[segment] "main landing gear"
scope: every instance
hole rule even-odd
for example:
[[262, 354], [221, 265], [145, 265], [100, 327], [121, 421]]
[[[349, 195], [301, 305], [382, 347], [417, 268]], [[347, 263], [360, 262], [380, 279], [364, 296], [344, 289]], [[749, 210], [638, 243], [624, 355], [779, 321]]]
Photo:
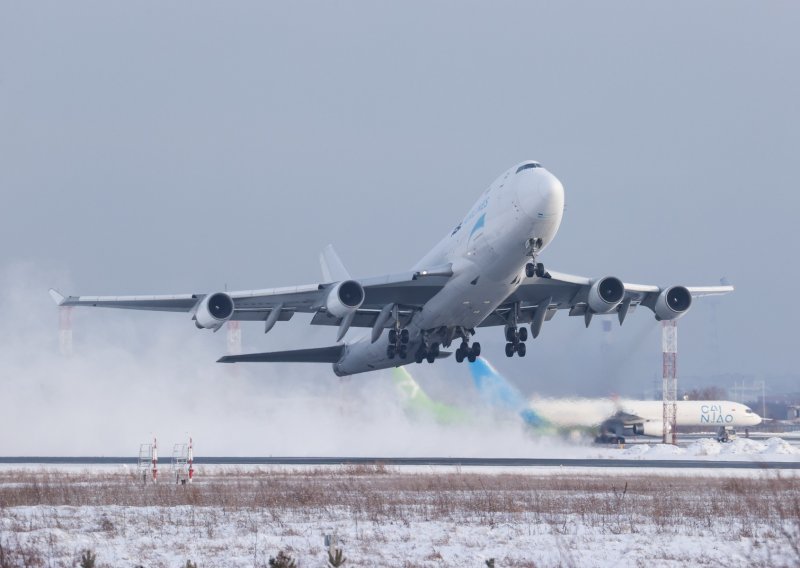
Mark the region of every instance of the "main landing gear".
[[440, 352], [440, 347], [439, 343], [434, 343], [427, 347], [424, 342], [420, 346], [415, 356], [416, 363], [422, 363], [425, 359], [427, 362], [432, 364], [438, 356]]
[[517, 353], [520, 357], [524, 357], [526, 354], [526, 344], [524, 343], [528, 337], [528, 331], [526, 327], [506, 327], [506, 338], [507, 342], [505, 348], [506, 357], [513, 357], [514, 353]]
[[455, 357], [457, 362], [460, 363], [466, 359], [470, 362], [474, 362], [481, 353], [481, 346], [479, 342], [474, 342], [471, 347], [465, 339], [455, 351]]
[[406, 329], [390, 329], [388, 336], [387, 356], [389, 359], [393, 359], [398, 355], [402, 360], [408, 357], [408, 344], [410, 337], [409, 331]]

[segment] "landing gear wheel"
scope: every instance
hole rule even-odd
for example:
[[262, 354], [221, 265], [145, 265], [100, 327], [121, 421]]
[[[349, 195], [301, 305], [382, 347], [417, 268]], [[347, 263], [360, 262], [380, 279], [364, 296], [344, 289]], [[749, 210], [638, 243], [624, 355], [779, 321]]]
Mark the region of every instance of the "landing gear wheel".
[[423, 353], [418, 352], [415, 357], [415, 361], [417, 364], [421, 364], [426, 357]]
[[520, 357], [525, 357], [526, 353], [526, 345], [525, 343], [521, 343], [516, 346], [516, 348], [517, 352]]
[[536, 263], [535, 268], [535, 275], [541, 278], [545, 277], [546, 273], [543, 263]]
[[515, 350], [515, 346], [514, 344], [510, 342], [506, 344], [505, 349], [505, 353], [508, 358], [513, 357]]
[[477, 357], [475, 353], [471, 351], [470, 351], [468, 355], [468, 359], [470, 363], [476, 362], [475, 361]]
[[525, 273], [528, 278], [532, 278], [535, 274], [536, 269], [534, 264], [532, 263], [527, 263], [525, 266]]
[[460, 347], [456, 349], [455, 354], [455, 358], [457, 363], [462, 363], [465, 357], [465, 354], [461, 347]]
[[428, 353], [426, 357], [427, 362], [430, 364], [434, 363], [436, 359], [436, 354], [434, 353]]
[[[474, 342], [470, 351], [472, 355], [477, 358], [481, 353], [481, 346], [479, 342]], [[475, 359], [470, 359], [471, 363]]]
[[387, 356], [389, 359], [393, 359], [395, 357], [396, 351], [394, 346], [390, 344], [387, 348]]
[[401, 345], [398, 349], [398, 353], [400, 357], [400, 358], [405, 359], [407, 356], [407, 346], [405, 345]]
[[408, 329], [404, 329], [400, 331], [400, 341], [401, 343], [406, 344], [409, 342], [410, 336]]
[[528, 339], [528, 332], [527, 328], [523, 327], [520, 327], [518, 331], [518, 335], [519, 341], [524, 342]]
[[507, 327], [509, 328], [506, 328], [505, 336], [507, 341], [512, 343], [516, 343], [518, 339], [518, 330], [512, 327]]
[[396, 344], [397, 342], [398, 334], [396, 329], [391, 329], [389, 330], [388, 339], [390, 344]]

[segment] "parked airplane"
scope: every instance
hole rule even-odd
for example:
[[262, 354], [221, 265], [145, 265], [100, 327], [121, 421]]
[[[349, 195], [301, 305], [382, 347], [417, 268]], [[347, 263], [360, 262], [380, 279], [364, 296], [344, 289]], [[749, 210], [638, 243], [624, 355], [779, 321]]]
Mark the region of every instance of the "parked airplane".
[[[190, 313], [198, 328], [217, 330], [229, 320], [263, 321], [266, 333], [279, 321], [290, 320], [296, 312], [313, 313], [312, 324], [338, 326], [336, 346], [225, 356], [219, 362], [332, 362], [335, 375], [342, 376], [445, 357], [451, 353], [440, 350], [459, 342], [455, 352], [456, 361], [474, 361], [481, 352], [480, 343], [471, 341], [477, 327], [502, 325], [506, 340], [506, 356], [526, 356], [527, 323], [535, 339], [545, 322], [559, 310], [568, 310], [571, 316], [582, 316], [587, 327], [595, 314], [617, 314], [620, 324], [640, 304], [652, 310], [658, 320], [681, 318], [689, 309], [695, 296], [730, 293], [732, 286], [691, 287], [626, 284], [616, 277], [588, 278], [546, 271], [538, 256], [551, 243], [561, 223], [564, 207], [564, 189], [559, 180], [536, 161], [525, 161], [502, 173], [480, 197], [462, 220], [409, 271], [376, 277], [352, 279], [330, 246], [321, 256], [324, 281], [314, 285], [243, 291], [154, 296], [64, 296], [52, 289], [51, 296], [61, 306], [90, 306], [185, 312]], [[371, 328], [371, 333], [352, 342], [340, 343], [352, 326]]]
[[[608, 442], [624, 441], [625, 433], [660, 437], [663, 433], [663, 405], [662, 401], [601, 398], [537, 399], [526, 401], [520, 391], [504, 377], [487, 361], [481, 357], [469, 365], [474, 384], [483, 398], [494, 405], [519, 414], [525, 422], [534, 427], [549, 426], [556, 429], [589, 428], [599, 431], [598, 440]], [[677, 405], [677, 426], [689, 427], [704, 426], [726, 429], [758, 425], [763, 420], [746, 405], [729, 401], [688, 401], [678, 400]]]

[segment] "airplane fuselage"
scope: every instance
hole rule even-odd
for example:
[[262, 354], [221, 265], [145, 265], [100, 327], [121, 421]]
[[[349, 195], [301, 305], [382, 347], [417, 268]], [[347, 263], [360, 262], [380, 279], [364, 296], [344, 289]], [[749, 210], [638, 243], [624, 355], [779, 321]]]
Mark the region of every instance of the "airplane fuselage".
[[[618, 413], [638, 417], [625, 422], [638, 427], [639, 433], [654, 432], [660, 436], [663, 420], [663, 403], [659, 401], [640, 400], [584, 399], [539, 399], [530, 402], [530, 409], [547, 421], [559, 426], [577, 426], [596, 427]], [[740, 427], [755, 426], [761, 422], [761, 418], [745, 405], [730, 401], [690, 401], [679, 400], [676, 405], [678, 426], [692, 427]], [[653, 428], [644, 428], [649, 424]]]
[[[559, 179], [536, 163], [526, 162], [506, 171], [484, 192], [462, 220], [426, 255], [415, 265], [414, 270], [450, 264], [454, 274], [439, 292], [425, 304], [424, 309], [416, 313], [407, 326], [411, 339], [408, 345], [409, 352], [413, 353], [424, 339], [422, 333], [443, 328], [441, 341], [449, 342], [448, 329], [472, 330], [491, 314], [522, 282], [525, 265], [531, 260], [529, 243], [535, 242], [539, 252], [547, 247], [556, 235], [562, 219], [564, 207], [564, 191]], [[413, 359], [390, 358], [387, 354], [388, 338], [385, 333], [374, 344], [366, 336], [348, 345], [342, 359], [333, 365], [334, 372], [340, 376], [411, 363]]]

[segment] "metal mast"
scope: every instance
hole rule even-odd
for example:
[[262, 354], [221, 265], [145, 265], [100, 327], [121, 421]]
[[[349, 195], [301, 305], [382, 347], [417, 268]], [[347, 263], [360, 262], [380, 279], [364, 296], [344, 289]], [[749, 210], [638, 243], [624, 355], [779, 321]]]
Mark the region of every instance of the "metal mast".
[[677, 320], [662, 321], [663, 385], [662, 389], [663, 409], [663, 443], [677, 445], [676, 419], [677, 407]]

